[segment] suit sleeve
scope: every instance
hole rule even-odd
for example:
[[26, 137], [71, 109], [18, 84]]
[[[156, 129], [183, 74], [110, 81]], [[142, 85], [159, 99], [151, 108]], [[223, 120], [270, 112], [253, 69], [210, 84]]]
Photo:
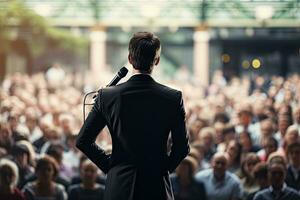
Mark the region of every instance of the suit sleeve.
[[189, 152], [189, 146], [187, 133], [185, 121], [185, 111], [183, 103], [182, 94], [183, 93], [179, 92], [179, 96], [180, 102], [176, 109], [174, 121], [173, 125], [171, 129], [172, 145], [170, 154], [169, 159], [168, 171], [170, 172], [174, 171], [181, 161], [186, 157]]
[[76, 146], [79, 149], [94, 163], [105, 173], [109, 172], [110, 155], [107, 155], [103, 149], [95, 143], [97, 137], [100, 131], [105, 127], [106, 123], [106, 121], [104, 117], [102, 111], [101, 107], [102, 108], [100, 100], [101, 100], [102, 91], [101, 89], [94, 105], [92, 109], [84, 123], [77, 137]]

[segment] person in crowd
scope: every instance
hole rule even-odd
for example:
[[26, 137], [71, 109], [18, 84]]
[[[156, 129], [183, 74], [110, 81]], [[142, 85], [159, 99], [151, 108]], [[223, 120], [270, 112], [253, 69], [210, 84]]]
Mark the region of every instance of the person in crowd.
[[31, 165], [31, 156], [30, 151], [26, 145], [19, 142], [22, 142], [20, 141], [13, 146], [12, 152], [13, 160], [16, 164], [17, 165], [19, 174], [18, 173], [19, 180], [18, 184], [18, 188], [22, 188], [26, 182], [26, 179], [32, 175], [34, 174], [34, 170], [32, 166]]
[[237, 200], [242, 199], [243, 195], [243, 189], [241, 185], [240, 181], [238, 177], [227, 170], [228, 164], [228, 154], [222, 152], [218, 152], [213, 155], [212, 161], [212, 169], [203, 170], [197, 173], [195, 177], [198, 182], [202, 182], [205, 188], [207, 200]]
[[253, 175], [256, 181], [259, 186], [259, 189], [253, 192], [248, 195], [247, 194], [246, 200], [253, 200], [253, 199], [257, 192], [258, 192], [268, 187], [269, 187], [268, 174], [268, 165], [264, 162], [258, 162], [254, 167], [253, 171]]
[[193, 151], [192, 149], [196, 149], [198, 153], [198, 157], [199, 155], [197, 162], [198, 160], [198, 166], [197, 171], [198, 171], [209, 168], [210, 167], [210, 163], [205, 160], [204, 157], [205, 148], [204, 144], [200, 141], [196, 141], [191, 144], [191, 152]]
[[202, 119], [201, 118], [197, 116], [197, 117], [191, 119], [189, 122], [188, 130], [189, 134], [189, 140], [192, 142], [198, 139], [199, 136], [198, 136], [200, 132], [203, 128], [208, 126], [208, 122], [206, 120]]
[[219, 145], [224, 143], [224, 137], [223, 132], [226, 127], [226, 124], [223, 123], [218, 121], [219, 122], [215, 122], [212, 127], [215, 129], [215, 134], [214, 141], [216, 142], [214, 142], [217, 147], [218, 152], [220, 149], [220, 151], [225, 150], [222, 148], [226, 148], [225, 145]]
[[63, 142], [54, 142], [56, 143], [51, 143], [48, 147], [46, 151], [46, 154], [51, 156], [55, 159], [59, 166], [59, 174], [61, 177], [65, 177], [68, 181], [70, 176], [71, 177], [74, 175], [72, 169], [67, 165], [66, 165], [63, 163], [64, 147], [62, 143]]
[[263, 149], [261, 149], [261, 150], [257, 152], [257, 154], [259, 157], [261, 161], [267, 161], [269, 156], [270, 156], [270, 154], [277, 151], [278, 147], [278, 141], [273, 137], [268, 137], [263, 140]]
[[25, 196], [24, 195], [16, 186], [16, 185], [18, 181], [18, 169], [15, 163], [7, 159], [2, 158], [1, 160], [0, 158], [0, 199], [7, 200], [25, 200]]
[[213, 120], [213, 123], [219, 122], [224, 123], [224, 124], [229, 123], [230, 118], [229, 117], [227, 113], [223, 112], [218, 112], [220, 113], [216, 113]]
[[46, 155], [38, 160], [36, 165], [35, 172], [37, 177], [36, 181], [27, 183], [24, 187], [23, 189], [24, 195], [25, 193], [26, 200], [45, 200], [43, 199], [52, 200], [65, 200], [67, 199], [67, 195], [65, 190], [63, 186], [55, 182], [54, 181], [56, 177], [58, 174], [58, 165], [54, 158], [51, 157]]
[[235, 174], [240, 178], [242, 186], [244, 190], [244, 197], [245, 197], [249, 194], [257, 190], [258, 188], [258, 186], [254, 178], [253, 173], [253, 169], [256, 164], [260, 162], [260, 160], [258, 156], [254, 153], [249, 153], [245, 155], [244, 156], [241, 163], [241, 169]]
[[248, 131], [244, 131], [240, 133], [237, 137], [238, 143], [241, 145], [242, 149], [242, 155], [245, 154], [252, 152], [253, 152], [257, 153], [255, 152], [259, 151], [259, 147], [255, 145], [253, 145], [251, 138], [250, 133], [246, 132]]
[[[293, 119], [292, 113], [293, 115], [292, 109], [292, 105], [291, 107], [290, 103], [286, 103], [288, 102], [284, 103], [283, 103], [279, 106], [278, 111], [278, 116], [281, 117], [287, 117], [285, 118], [289, 119], [289, 125], [290, 125], [294, 122], [292, 121]], [[286, 91], [288, 91], [287, 89]]]
[[296, 125], [298, 129], [298, 132], [300, 132], [299, 129], [300, 131], [300, 106], [297, 106], [294, 111], [293, 116], [294, 121], [294, 125]]
[[250, 133], [253, 143], [253, 144], [258, 145], [259, 145], [260, 134], [259, 133], [258, 126], [253, 123], [252, 122], [253, 115], [252, 110], [250, 105], [243, 105], [240, 109], [237, 114], [238, 118], [238, 124], [239, 125], [235, 126], [235, 129], [238, 134], [242, 132], [242, 131], [246, 131]]
[[194, 176], [197, 168], [197, 161], [192, 157], [188, 156], [182, 161], [176, 170], [176, 174], [175, 175], [170, 177], [174, 193], [175, 200], [194, 200], [201, 199], [205, 200], [206, 198], [205, 189], [203, 183], [199, 182], [196, 181]]
[[[79, 173], [72, 177], [71, 184], [69, 185], [74, 185], [82, 183], [82, 181], [81, 172], [83, 167], [83, 163], [87, 160], [87, 158], [84, 154], [80, 157], [79, 162]], [[100, 173], [99, 171], [97, 178], [96, 176], [96, 183], [100, 184], [101, 185], [105, 185], [106, 177], [102, 171], [100, 170], [99, 169]]]
[[96, 180], [98, 176], [98, 170], [97, 166], [93, 164], [90, 160], [85, 160], [82, 165], [81, 171], [81, 175], [82, 183], [74, 185], [73, 185], [69, 188], [68, 195], [68, 200], [102, 200], [104, 196], [104, 185], [101, 185], [96, 182]]
[[42, 136], [38, 138], [38, 139], [33, 142], [34, 147], [35, 145], [36, 151], [36, 152], [40, 153], [42, 148], [46, 142], [50, 141], [52, 138], [52, 134], [51, 130], [53, 126], [54, 125], [45, 118], [42, 118], [40, 122], [40, 128], [42, 132]]
[[201, 129], [199, 135], [199, 141], [202, 141], [204, 145], [205, 149], [204, 154], [204, 159], [208, 161], [209, 161], [213, 155], [216, 151], [215, 149], [214, 142], [215, 130], [213, 128], [209, 127], [204, 127], [206, 128]]
[[61, 128], [62, 141], [63, 141], [65, 145], [67, 145], [66, 142], [67, 137], [73, 134], [74, 130], [73, 131], [74, 123], [74, 117], [73, 119], [72, 115], [65, 113], [59, 115], [59, 124]]
[[237, 172], [240, 168], [241, 161], [242, 149], [241, 145], [236, 141], [238, 140], [231, 140], [228, 144], [228, 145], [225, 150], [226, 154], [227, 152], [229, 156], [228, 159], [228, 163], [227, 170], [233, 173]]
[[298, 141], [296, 141], [288, 146], [287, 151], [288, 164], [287, 173], [285, 181], [288, 186], [293, 188], [298, 191], [300, 190], [300, 142]]
[[19, 115], [17, 112], [11, 112], [7, 119], [12, 135], [12, 139], [13, 137], [14, 141], [25, 140], [27, 140], [29, 135], [23, 131], [20, 130]]
[[278, 152], [280, 153], [284, 156], [287, 157], [287, 150], [289, 145], [293, 143], [298, 142], [300, 138], [299, 135], [297, 127], [294, 125], [290, 125], [292, 126], [289, 126], [283, 139], [282, 140], [284, 141], [280, 142], [283, 144], [279, 147]]
[[66, 147], [67, 151], [64, 151], [63, 154], [63, 159], [62, 161], [64, 166], [71, 169], [72, 171], [72, 175], [73, 177], [75, 173], [76, 174], [79, 169], [79, 165], [80, 157], [82, 154], [76, 147], [76, 139], [77, 135], [73, 134], [71, 134], [66, 136]]
[[279, 199], [288, 200], [300, 200], [300, 195], [297, 191], [290, 187], [286, 185], [284, 181], [286, 177], [287, 172], [285, 163], [281, 162], [277, 162], [273, 161], [274, 162], [269, 162], [268, 167], [268, 178], [270, 182], [270, 187], [262, 190], [256, 193], [254, 197], [254, 200], [275, 200]]
[[11, 135], [11, 131], [9, 127], [8, 123], [0, 122], [0, 157], [2, 157], [10, 154], [13, 146], [14, 145], [14, 141]]
[[275, 138], [276, 138], [278, 142], [279, 140], [279, 144], [281, 147], [287, 130], [290, 125], [292, 125], [292, 121], [289, 116], [283, 115], [279, 115], [278, 120], [278, 132], [275, 133]]
[[267, 138], [274, 137], [275, 131], [275, 126], [274, 122], [270, 119], [266, 119], [264, 120], [260, 123], [260, 127], [261, 135], [259, 139], [259, 146], [262, 147], [265, 145], [263, 144], [266, 139]]
[[235, 129], [233, 125], [227, 124], [222, 131], [222, 134], [223, 142], [219, 143], [217, 146], [217, 151], [225, 151], [226, 148], [231, 140], [234, 140], [236, 136]]
[[25, 112], [25, 122], [23, 125], [27, 130], [29, 134], [29, 141], [32, 142], [33, 142], [42, 136], [42, 132], [38, 124], [39, 124], [38, 116], [38, 112], [33, 107], [29, 107]]

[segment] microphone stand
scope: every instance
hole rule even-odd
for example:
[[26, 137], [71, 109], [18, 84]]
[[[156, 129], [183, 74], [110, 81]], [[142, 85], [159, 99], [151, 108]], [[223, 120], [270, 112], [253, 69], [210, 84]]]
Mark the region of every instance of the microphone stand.
[[86, 105], [94, 105], [94, 103], [86, 103], [86, 100], [87, 96], [93, 94], [98, 93], [98, 91], [93, 91], [91, 92], [87, 92], [89, 93], [85, 94], [83, 104], [83, 123], [85, 120], [85, 109]]

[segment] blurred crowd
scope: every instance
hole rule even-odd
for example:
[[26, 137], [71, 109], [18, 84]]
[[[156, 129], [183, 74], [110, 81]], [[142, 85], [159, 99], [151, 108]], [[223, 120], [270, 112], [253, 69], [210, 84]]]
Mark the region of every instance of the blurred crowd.
[[[300, 142], [299, 138], [300, 122], [300, 76], [294, 75], [285, 78], [277, 76], [267, 77], [260, 76], [225, 79], [221, 71], [216, 71], [209, 86], [197, 86], [181, 80], [165, 82], [170, 86], [183, 90], [186, 115], [186, 123], [188, 131], [191, 149], [189, 154], [170, 176], [175, 198], [175, 200], [210, 200], [293, 199], [300, 199]], [[7, 76], [1, 84], [0, 91], [0, 199], [48, 199], [69, 200], [78, 199], [102, 199], [105, 183], [105, 175], [76, 148], [76, 137], [83, 122], [82, 106], [84, 94], [88, 88], [97, 88], [92, 86], [77, 83], [75, 76], [56, 66], [51, 68], [47, 72], [32, 75], [18, 74]], [[97, 143], [110, 154], [112, 148], [108, 129], [104, 129], [97, 139]]]

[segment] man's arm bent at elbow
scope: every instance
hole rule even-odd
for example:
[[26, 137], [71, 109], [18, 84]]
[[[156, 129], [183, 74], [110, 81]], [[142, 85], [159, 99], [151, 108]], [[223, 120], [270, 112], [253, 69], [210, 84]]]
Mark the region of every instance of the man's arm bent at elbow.
[[79, 149], [93, 162], [105, 173], [107, 173], [109, 169], [110, 155], [107, 155], [104, 150], [95, 143], [97, 137], [100, 131], [105, 127], [106, 123], [106, 121], [102, 113], [99, 109], [99, 106], [98, 101], [100, 100], [100, 96], [98, 96], [96, 102], [84, 123], [77, 137], [76, 143], [76, 147]]

